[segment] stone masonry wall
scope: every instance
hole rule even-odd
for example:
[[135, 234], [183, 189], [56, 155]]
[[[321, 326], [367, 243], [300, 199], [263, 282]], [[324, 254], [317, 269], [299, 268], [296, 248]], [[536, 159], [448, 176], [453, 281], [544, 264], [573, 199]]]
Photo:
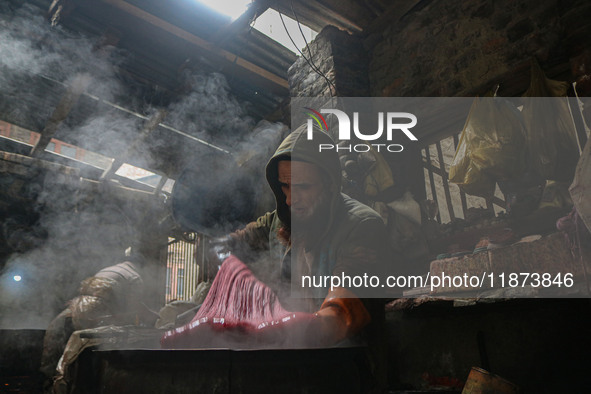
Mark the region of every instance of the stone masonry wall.
[[484, 93], [500, 82], [499, 95], [508, 96], [518, 95], [527, 88], [529, 81], [529, 60], [534, 55], [550, 77], [574, 80], [579, 76], [589, 72], [590, 66], [580, 59], [591, 46], [591, 2], [582, 0], [561, 1], [557, 0], [500, 0], [438, 1], [422, 1], [427, 5], [418, 10], [411, 11], [400, 20], [391, 22], [383, 31], [371, 32], [365, 41], [370, 57], [369, 65], [371, 92], [373, 96], [470, 96]]
[[332, 26], [327, 26], [318, 35], [314, 41], [310, 43], [309, 48], [302, 51], [308, 59], [312, 52], [311, 61], [331, 82], [334, 86], [330, 87], [325, 79], [314, 70], [301, 55], [288, 71], [288, 77], [291, 97], [309, 97], [330, 96], [330, 88], [333, 96], [348, 97], [363, 97], [369, 95], [368, 62], [367, 53], [364, 48], [362, 39]]

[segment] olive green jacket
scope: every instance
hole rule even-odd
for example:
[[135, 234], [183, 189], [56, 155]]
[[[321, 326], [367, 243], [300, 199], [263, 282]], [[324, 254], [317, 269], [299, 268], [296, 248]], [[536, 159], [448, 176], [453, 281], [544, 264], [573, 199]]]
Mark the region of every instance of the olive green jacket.
[[[294, 284], [301, 283], [301, 275], [313, 275], [318, 278], [330, 275], [349, 276], [377, 273], [380, 266], [385, 265], [387, 240], [385, 225], [377, 212], [340, 192], [341, 182], [341, 169], [337, 153], [333, 151], [319, 151], [319, 144], [334, 144], [327, 134], [314, 129], [312, 141], [307, 139], [307, 128], [301, 127], [292, 133], [284, 140], [266, 166], [266, 178], [276, 198], [276, 209], [264, 215], [232, 235], [235, 244], [247, 245], [252, 250], [270, 252], [271, 270], [275, 271], [286, 287], [293, 276], [296, 280]], [[277, 163], [281, 160], [295, 160], [308, 162], [316, 165], [325, 171], [328, 181], [326, 186], [330, 191], [330, 202], [328, 212], [321, 213], [325, 218], [323, 227], [315, 229], [313, 240], [305, 245], [287, 243], [278, 237], [278, 230], [283, 226], [290, 227], [289, 218], [289, 208], [286, 203], [286, 198], [278, 181]], [[316, 300], [303, 309], [317, 309], [330, 289], [330, 282], [328, 287], [322, 286], [318, 287], [298, 289], [292, 286], [291, 291], [297, 293], [296, 297], [309, 298]], [[364, 288], [349, 288], [362, 298]]]

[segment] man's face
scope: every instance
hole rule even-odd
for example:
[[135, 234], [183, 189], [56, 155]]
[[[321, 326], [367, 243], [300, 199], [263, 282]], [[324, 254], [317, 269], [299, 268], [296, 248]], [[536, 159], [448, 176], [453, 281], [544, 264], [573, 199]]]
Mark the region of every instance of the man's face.
[[296, 223], [307, 224], [316, 216], [328, 200], [327, 193], [327, 187], [324, 182], [321, 171], [316, 165], [299, 161], [280, 161], [278, 164], [278, 179], [282, 190], [286, 198], [286, 203], [290, 208], [291, 218], [292, 224]]

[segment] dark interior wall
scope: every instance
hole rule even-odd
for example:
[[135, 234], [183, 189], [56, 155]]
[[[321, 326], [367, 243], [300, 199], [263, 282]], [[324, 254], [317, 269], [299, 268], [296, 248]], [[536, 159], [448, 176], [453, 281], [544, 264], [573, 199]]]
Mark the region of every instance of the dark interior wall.
[[[507, 97], [520, 95], [529, 87], [531, 58], [537, 59], [547, 76], [556, 79], [577, 83], [578, 95], [585, 96], [591, 95], [591, 3], [587, 1], [533, 0], [478, 0], [458, 1], [422, 0], [402, 17], [375, 24], [365, 32], [364, 45], [367, 51], [370, 95], [380, 97], [442, 97], [483, 95], [499, 84], [498, 95]], [[388, 155], [387, 159], [395, 173], [399, 175], [398, 182], [408, 187], [417, 198], [425, 198], [424, 185], [419, 150], [401, 155]]]
[[588, 353], [591, 348], [589, 305], [589, 299], [527, 299], [475, 304], [471, 306], [454, 307], [451, 301], [432, 302], [413, 308], [387, 312], [389, 365], [388, 369], [390, 386], [394, 389], [427, 388], [438, 382], [452, 382], [454, 378], [464, 383], [472, 367], [483, 368], [519, 386], [523, 393], [582, 393], [591, 391], [591, 382], [586, 378], [590, 363]]
[[[338, 89], [343, 84], [338, 75], [352, 78], [361, 75], [363, 64], [367, 65], [369, 95], [378, 97], [433, 96], [480, 96], [500, 83], [499, 96], [518, 96], [527, 89], [530, 79], [530, 58], [535, 57], [549, 77], [577, 83], [579, 95], [589, 95], [588, 81], [591, 74], [591, 1], [515, 0], [424, 1], [420, 2], [401, 19], [393, 19], [379, 27], [371, 27], [362, 38], [365, 62], [349, 62], [360, 66], [356, 74], [339, 74], [339, 64], [333, 61], [330, 37], [337, 34], [324, 29], [311, 47], [313, 57], [324, 73], [336, 83], [337, 95], [354, 96]], [[525, 393], [586, 392], [590, 389], [583, 376], [588, 368], [589, 330], [588, 300], [526, 300], [456, 308], [436, 305], [390, 312], [387, 317], [390, 389], [427, 389], [428, 375], [465, 381], [472, 366], [488, 367], [493, 372], [521, 386]], [[290, 70], [290, 96], [328, 96], [327, 83], [313, 72], [302, 58]], [[424, 198], [424, 185], [421, 160], [417, 152], [411, 152], [410, 158], [393, 155], [386, 157], [395, 173], [403, 176], [399, 181], [408, 184], [417, 199]], [[341, 53], [362, 37], [338, 32]], [[484, 365], [477, 338], [483, 338], [488, 366]], [[354, 44], [351, 58], [359, 58], [359, 48]]]
[[[530, 0], [517, 1], [509, 0], [473, 0], [458, 2], [423, 0], [400, 18], [378, 21], [361, 34], [349, 34], [334, 27], [327, 26], [304, 52], [332, 83], [331, 88], [325, 79], [316, 73], [311, 65], [300, 57], [288, 71], [291, 96], [364, 96], [388, 97], [423, 96], [468, 96], [483, 95], [499, 84], [498, 94], [502, 96], [518, 96], [529, 87], [531, 57], [536, 58], [549, 77], [578, 83], [578, 93], [583, 96], [590, 94], [591, 54], [591, 5], [588, 1]], [[392, 169], [397, 183], [403, 188], [408, 187], [419, 200], [425, 197], [422, 169], [418, 147], [410, 146], [403, 153], [385, 156]]]
[[[347, 97], [365, 96], [384, 97], [447, 97], [484, 95], [499, 85], [498, 95], [508, 97], [521, 95], [529, 86], [531, 58], [535, 58], [548, 77], [576, 84], [579, 96], [590, 96], [591, 89], [591, 2], [583, 0], [474, 0], [462, 1], [422, 0], [407, 12], [401, 11], [394, 5], [362, 33], [352, 34], [327, 25], [304, 52], [332, 83], [332, 88], [301, 56], [289, 69], [290, 93], [292, 97], [333, 95]], [[419, 201], [426, 198], [420, 149], [427, 141], [421, 141], [416, 145], [408, 145], [403, 153], [385, 156], [392, 169], [395, 181], [402, 188], [408, 188]], [[446, 133], [462, 131], [459, 125], [457, 130], [442, 130]], [[591, 109], [587, 108], [584, 115], [589, 119]]]
[[434, 0], [421, 2], [412, 10], [399, 20], [394, 20], [381, 31], [371, 33], [365, 40], [370, 55], [369, 73], [372, 96], [464, 96], [481, 95], [500, 83], [499, 96], [516, 96], [527, 88], [529, 81], [529, 59], [535, 56], [549, 76], [572, 81], [589, 71], [589, 65], [581, 65], [580, 56], [591, 47], [591, 5], [588, 1], [528, 0], [517, 1], [511, 0], [475, 0], [456, 2]]
[[[408, 96], [470, 96], [485, 93], [500, 83], [499, 96], [517, 96], [528, 88], [530, 59], [535, 56], [549, 77], [582, 83], [585, 75], [591, 74], [591, 3], [584, 0], [498, 0], [471, 0], [459, 2], [423, 0], [402, 17], [377, 22], [362, 33], [352, 35], [331, 26], [326, 27], [303, 53], [335, 84], [337, 96], [403, 97]], [[329, 96], [327, 81], [316, 74], [306, 60], [300, 57], [289, 69], [290, 96]]]
[[[535, 57], [549, 77], [570, 82], [577, 81], [579, 95], [589, 95], [590, 91], [586, 84], [591, 74], [589, 56], [591, 45], [591, 3], [587, 1], [528, 0], [519, 1], [505, 0], [436, 1], [422, 1], [401, 20], [394, 20], [383, 29], [370, 34], [364, 39], [369, 59], [370, 92], [372, 96], [404, 97], [421, 96], [466, 96], [481, 95], [500, 83], [499, 96], [518, 96], [527, 89], [530, 79], [530, 58]], [[460, 308], [433, 307], [389, 313], [387, 317], [389, 344], [389, 382], [392, 389], [417, 389], [428, 384], [428, 375], [466, 380], [471, 366], [484, 366], [479, 351], [477, 337], [481, 332], [488, 352], [488, 369], [519, 385], [525, 393], [585, 392], [590, 389], [582, 376], [588, 367], [588, 327], [578, 324], [588, 319], [588, 300], [526, 300]], [[423, 174], [407, 173], [406, 180], [411, 183]], [[390, 163], [393, 167], [406, 165], [404, 161]]]

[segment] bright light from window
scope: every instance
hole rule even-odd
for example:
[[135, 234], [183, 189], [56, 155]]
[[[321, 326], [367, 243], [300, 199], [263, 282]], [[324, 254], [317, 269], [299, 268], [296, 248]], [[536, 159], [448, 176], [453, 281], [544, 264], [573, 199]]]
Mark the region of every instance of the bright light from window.
[[231, 17], [233, 21], [245, 12], [252, 0], [198, 0], [199, 2], [224, 15]]
[[[117, 170], [116, 175], [122, 176], [153, 187], [155, 188], [158, 184], [161, 179], [161, 176], [154, 173], [145, 169], [125, 163]], [[162, 188], [162, 191], [166, 192], [171, 193], [175, 181], [171, 179], [168, 179]]]
[[[309, 43], [316, 37], [317, 33], [306, 26], [302, 25], [299, 27], [297, 21], [283, 14], [283, 20], [288, 31], [289, 35], [285, 30], [278, 12], [272, 9], [268, 9], [267, 11], [257, 18], [255, 23], [254, 28], [281, 44], [295, 53], [299, 55], [298, 49], [303, 49], [306, 45], [306, 41]], [[297, 46], [294, 46], [290, 39], [290, 35]], [[300, 31], [300, 27], [304, 34], [305, 40]]]
[[13, 280], [17, 282], [21, 281], [22, 277], [19, 275], [14, 275], [13, 278]]

